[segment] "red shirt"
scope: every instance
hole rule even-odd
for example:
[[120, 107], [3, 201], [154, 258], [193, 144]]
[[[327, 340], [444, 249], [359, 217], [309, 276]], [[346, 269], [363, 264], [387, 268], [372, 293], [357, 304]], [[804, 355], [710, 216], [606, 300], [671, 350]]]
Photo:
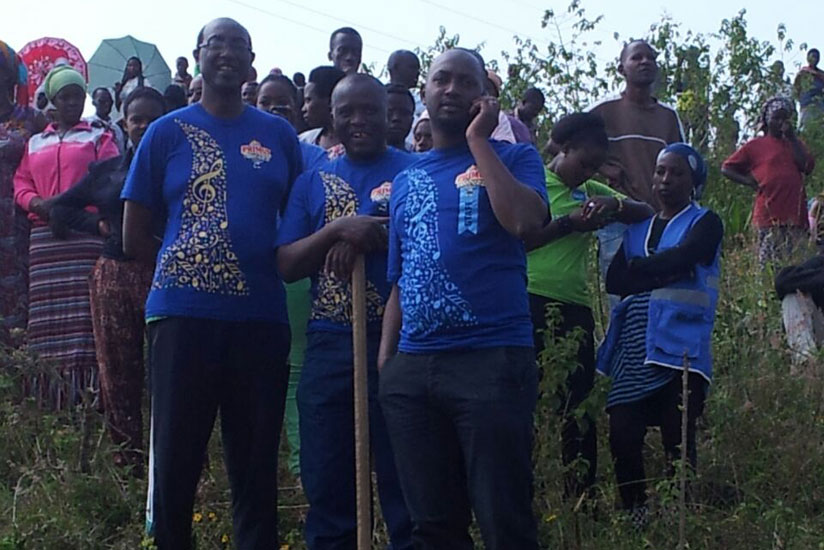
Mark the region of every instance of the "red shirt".
[[815, 162], [805, 145], [801, 144], [807, 159], [802, 172], [795, 162], [791, 142], [768, 135], [754, 138], [734, 153], [724, 162], [722, 166], [746, 174], [750, 172], [758, 183], [758, 188], [752, 215], [752, 222], [755, 227], [762, 228], [778, 225], [807, 227], [806, 195], [804, 187], [804, 175], [812, 172]]

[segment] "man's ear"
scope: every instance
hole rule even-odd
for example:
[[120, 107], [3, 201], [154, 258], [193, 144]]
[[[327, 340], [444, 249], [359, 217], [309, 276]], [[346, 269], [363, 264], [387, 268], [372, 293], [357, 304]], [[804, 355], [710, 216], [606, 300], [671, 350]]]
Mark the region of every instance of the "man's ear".
[[250, 74], [253, 69], [253, 63], [256, 57], [255, 53], [253, 52], [251, 52], [251, 58], [249, 68], [250, 66]]
[[332, 51], [330, 50], [327, 55], [328, 60], [331, 62], [332, 60]]
[[617, 72], [623, 76], [627, 76], [625, 74], [624, 67], [622, 62], [619, 62], [618, 66], [617, 67]]
[[196, 67], [199, 63], [199, 55], [200, 47], [199, 47], [193, 50], [193, 57], [195, 61]]
[[422, 85], [419, 90], [420, 90], [420, 95], [422, 103], [426, 106], [425, 91], [425, 85]]

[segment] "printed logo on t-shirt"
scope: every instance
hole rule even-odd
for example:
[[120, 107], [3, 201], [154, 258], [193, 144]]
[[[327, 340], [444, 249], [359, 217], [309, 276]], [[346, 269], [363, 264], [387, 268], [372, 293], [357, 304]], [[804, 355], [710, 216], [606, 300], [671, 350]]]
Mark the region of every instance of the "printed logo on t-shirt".
[[484, 180], [476, 165], [472, 165], [467, 170], [467, 171], [457, 176], [455, 184], [458, 189], [463, 189], [469, 187], [485, 186]]
[[459, 191], [458, 234], [460, 235], [468, 233], [475, 235], [478, 233], [478, 222], [479, 188], [486, 185], [480, 172], [475, 165], [471, 165], [464, 173], [458, 175], [455, 180], [455, 184]]
[[344, 146], [341, 142], [329, 148], [326, 153], [328, 159], [333, 160], [342, 156], [345, 155], [346, 151]]
[[374, 202], [382, 203], [383, 202], [388, 202], [390, 198], [392, 183], [391, 181], [386, 181], [374, 188], [370, 193], [370, 199]]
[[388, 208], [391, 192], [392, 181], [386, 181], [370, 191], [370, 200], [374, 203], [376, 212], [375, 215], [388, 215]]
[[271, 150], [263, 145], [257, 140], [252, 140], [248, 145], [242, 145], [240, 149], [242, 156], [251, 161], [256, 169], [261, 167], [262, 163], [270, 161], [271, 157]]

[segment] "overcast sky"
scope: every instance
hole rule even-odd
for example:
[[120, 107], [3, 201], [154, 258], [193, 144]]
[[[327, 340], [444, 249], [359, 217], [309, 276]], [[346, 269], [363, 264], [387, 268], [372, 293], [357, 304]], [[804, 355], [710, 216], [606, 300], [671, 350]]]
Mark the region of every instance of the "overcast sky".
[[[482, 52], [487, 59], [500, 59], [501, 50], [514, 50], [513, 34], [545, 42], [554, 38], [549, 29], [541, 29], [540, 22], [546, 8], [565, 13], [569, 1], [515, 0], [390, 0], [386, 1], [346, 0], [142, 0], [136, 2], [89, 0], [39, 0], [35, 3], [4, 0], [3, 21], [0, 38], [18, 49], [30, 40], [46, 35], [69, 39], [89, 60], [102, 39], [130, 34], [139, 39], [157, 44], [172, 70], [176, 56], [185, 55], [190, 58], [198, 30], [206, 22], [221, 15], [235, 18], [250, 31], [257, 56], [255, 66], [261, 76], [277, 65], [289, 75], [298, 70], [308, 73], [314, 67], [327, 62], [329, 32], [340, 26], [355, 26], [364, 37], [364, 63], [374, 62], [378, 71], [384, 66], [389, 53], [395, 49], [432, 45], [441, 25], [451, 34], [461, 34], [461, 44], [470, 47], [485, 42]], [[732, 17], [745, 5], [752, 35], [774, 42], [778, 23], [783, 22], [796, 43], [809, 42], [812, 47], [821, 34], [820, 9], [811, 10], [814, 0], [785, 0], [779, 3], [765, 0], [690, 0], [685, 2], [581, 0], [590, 17], [605, 16], [593, 38], [604, 43], [596, 51], [601, 62], [616, 56], [619, 48], [612, 35], [618, 31], [622, 38], [641, 35], [665, 13], [695, 32], [716, 32], [722, 19]], [[790, 73], [805, 56], [796, 51], [783, 57]]]

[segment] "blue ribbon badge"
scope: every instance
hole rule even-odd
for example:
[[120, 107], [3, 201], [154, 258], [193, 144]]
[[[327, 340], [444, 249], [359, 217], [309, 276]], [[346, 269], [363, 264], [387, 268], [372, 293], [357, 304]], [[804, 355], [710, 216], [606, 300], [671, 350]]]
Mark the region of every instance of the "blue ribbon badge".
[[467, 233], [478, 235], [478, 228], [480, 187], [484, 186], [484, 180], [476, 166], [472, 164], [467, 171], [459, 175], [455, 180], [455, 184], [459, 191], [458, 232], [459, 235]]

